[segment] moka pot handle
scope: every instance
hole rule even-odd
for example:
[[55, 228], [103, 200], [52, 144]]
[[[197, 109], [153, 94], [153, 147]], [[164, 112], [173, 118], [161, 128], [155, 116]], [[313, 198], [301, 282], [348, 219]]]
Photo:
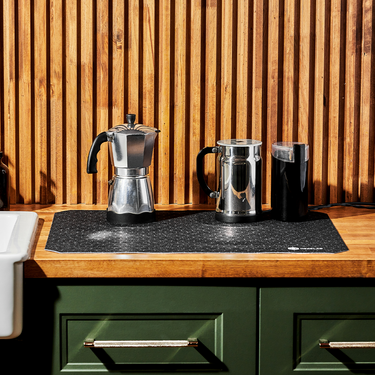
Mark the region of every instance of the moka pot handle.
[[221, 150], [217, 147], [205, 147], [198, 153], [196, 161], [197, 177], [199, 183], [205, 194], [212, 198], [217, 198], [220, 194], [216, 191], [211, 190], [209, 186], [206, 183], [204, 179], [203, 166], [203, 162], [204, 156], [210, 153], [217, 153]]
[[101, 144], [108, 141], [106, 132], [102, 132], [95, 138], [90, 149], [87, 162], [87, 173], [92, 174], [92, 173], [96, 173], [98, 172], [96, 166], [98, 160], [97, 158], [97, 154], [100, 150]]

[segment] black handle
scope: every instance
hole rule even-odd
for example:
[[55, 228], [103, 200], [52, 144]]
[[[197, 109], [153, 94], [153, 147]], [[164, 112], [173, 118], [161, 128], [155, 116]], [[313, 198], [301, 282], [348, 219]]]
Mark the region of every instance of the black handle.
[[206, 183], [204, 179], [203, 168], [203, 160], [204, 156], [210, 153], [217, 153], [219, 148], [215, 147], [205, 147], [198, 153], [196, 161], [197, 161], [196, 170], [197, 168], [197, 178], [200, 185], [203, 190], [209, 197], [214, 198], [216, 192], [210, 189]]
[[101, 144], [107, 141], [107, 137], [106, 132], [102, 132], [94, 140], [89, 153], [87, 163], [87, 173], [92, 174], [92, 173], [96, 173], [98, 172], [96, 166], [96, 164], [98, 160], [96, 156], [97, 156], [97, 154], [100, 150]]

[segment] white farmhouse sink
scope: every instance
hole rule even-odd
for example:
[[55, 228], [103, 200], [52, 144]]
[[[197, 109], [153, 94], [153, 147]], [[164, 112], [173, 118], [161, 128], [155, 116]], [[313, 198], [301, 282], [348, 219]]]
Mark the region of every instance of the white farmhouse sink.
[[23, 262], [27, 260], [30, 256], [36, 232], [38, 221], [38, 214], [31, 212], [7, 211], [9, 212], [0, 212], [0, 339], [9, 339], [19, 336], [22, 330], [23, 290]]

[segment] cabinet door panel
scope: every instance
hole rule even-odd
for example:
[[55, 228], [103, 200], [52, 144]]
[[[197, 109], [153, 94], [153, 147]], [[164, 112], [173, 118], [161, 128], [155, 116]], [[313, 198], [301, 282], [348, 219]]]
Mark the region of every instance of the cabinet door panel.
[[[256, 373], [256, 349], [257, 337], [256, 333], [257, 295], [255, 288], [243, 287], [187, 286], [157, 285], [153, 286], [137, 285], [85, 285], [65, 286], [57, 286], [59, 297], [55, 305], [54, 346], [53, 375], [68, 372], [73, 375], [91, 374], [95, 372], [116, 374], [125, 373], [141, 375], [151, 372], [170, 374], [175, 372], [205, 374], [209, 372], [225, 372], [226, 374], [251, 375]], [[83, 347], [83, 342], [88, 339], [103, 340], [186, 340], [195, 337], [198, 341], [198, 348], [120, 348], [92, 349]]]
[[331, 374], [337, 372], [345, 372], [361, 374], [375, 373], [375, 349], [323, 349], [319, 347], [319, 341], [323, 339], [332, 342], [375, 342], [375, 288], [262, 288], [260, 292], [261, 303], [260, 314], [260, 375], [273, 373], [284, 374], [291, 374], [297, 371], [303, 374]]

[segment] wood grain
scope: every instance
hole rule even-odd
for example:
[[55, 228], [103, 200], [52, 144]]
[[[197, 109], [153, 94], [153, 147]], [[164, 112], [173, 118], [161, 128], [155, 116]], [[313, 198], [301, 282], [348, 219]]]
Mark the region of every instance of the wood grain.
[[81, 174], [80, 178], [81, 182], [81, 202], [88, 204], [94, 203], [94, 180], [93, 175], [87, 174], [86, 170], [87, 162], [87, 158], [93, 139], [93, 118], [94, 104], [93, 100], [94, 96], [94, 80], [93, 76], [94, 66], [94, 15], [93, 2], [90, 0], [81, 0], [80, 17], [81, 15], [80, 33], [81, 37], [80, 52], [81, 59], [80, 84], [82, 88], [80, 99], [80, 146]]
[[254, 0], [253, 41], [253, 47], [252, 49], [253, 53], [252, 76], [253, 77], [252, 82], [252, 117], [251, 138], [253, 139], [263, 141], [263, 78], [264, 60], [263, 62], [264, 24], [263, 15], [264, 9], [262, 0]]
[[358, 8], [359, 0], [347, 1], [347, 7], [346, 11], [347, 15], [346, 44], [346, 61], [345, 70], [346, 74], [345, 81], [345, 109], [344, 132], [345, 143], [344, 144], [344, 170], [343, 185], [346, 201], [358, 201], [358, 161], [359, 157], [358, 150], [358, 130], [357, 106], [359, 98], [356, 91], [357, 87], [358, 66], [358, 62], [357, 58], [358, 54], [357, 45], [358, 44], [357, 33], [359, 33], [359, 25], [357, 25], [358, 17]]
[[[0, 98], [1, 130], [0, 141], [11, 176], [11, 203], [106, 204], [107, 198], [107, 181], [113, 173], [108, 156], [107, 145], [103, 145], [98, 158], [98, 175], [86, 174], [87, 156], [94, 137], [112, 126], [124, 123], [126, 112], [136, 113], [137, 121], [160, 129], [150, 173], [157, 204], [207, 203], [213, 207], [214, 200], [205, 196], [196, 179], [196, 155], [202, 147], [216, 145], [218, 140], [228, 138], [254, 138], [262, 141], [264, 203], [271, 201], [271, 143], [284, 140], [308, 143], [310, 147], [309, 178], [309, 203], [374, 200], [375, 83], [374, 34], [374, 0], [238, 0], [124, 1], [60, 0], [16, 1], [2, 0], [2, 51], [0, 55], [3, 83]], [[215, 155], [205, 157], [204, 176], [211, 188], [215, 189], [217, 181]]]
[[125, 122], [125, 111], [124, 107], [125, 103], [125, 46], [125, 10], [124, 1], [120, 0], [115, 0], [112, 2], [111, 17], [112, 29], [111, 54], [110, 58], [112, 59], [111, 66], [112, 70], [111, 73], [112, 90], [111, 95], [112, 109], [112, 122], [111, 126], [116, 126]]
[[314, 94], [314, 138], [313, 161], [314, 201], [317, 204], [321, 204], [326, 201], [326, 179], [324, 165], [326, 151], [324, 148], [324, 136], [325, 132], [324, 125], [324, 120], [323, 116], [325, 99], [324, 92], [324, 63], [325, 41], [325, 1], [317, 1], [316, 16], [316, 27], [315, 56], [315, 71]]
[[200, 187], [196, 175], [196, 157], [201, 148], [201, 141], [203, 137], [202, 130], [204, 119], [204, 82], [203, 78], [204, 68], [201, 63], [204, 54], [203, 33], [204, 11], [202, 0], [194, 0], [191, 4], [190, 33], [191, 37], [190, 42], [190, 85], [189, 89], [190, 101], [189, 115], [190, 123], [189, 171], [189, 202], [193, 204], [200, 204]]
[[[251, 74], [249, 74], [252, 62], [249, 61], [250, 55], [250, 45], [249, 47], [251, 29], [250, 28], [250, 6], [249, 1], [245, 0], [238, 1], [238, 10], [237, 43], [237, 65], [236, 69], [237, 73], [236, 78], [236, 115], [235, 134], [237, 139], [245, 139], [250, 138], [250, 126], [246, 126], [246, 124], [251, 124], [251, 110], [250, 101], [252, 97], [252, 92], [249, 92], [249, 86]], [[256, 66], [261, 68], [262, 64]]]
[[338, 162], [341, 152], [342, 139], [340, 139], [339, 119], [340, 111], [340, 104], [341, 100], [340, 93], [340, 53], [341, 31], [341, 0], [336, 0], [331, 2], [330, 29], [331, 29], [330, 48], [330, 58], [329, 107], [329, 146], [328, 150], [329, 154], [328, 175], [328, 181], [330, 197], [330, 202], [338, 202], [342, 194], [342, 184], [340, 184], [340, 163]]
[[[111, 126], [109, 124], [109, 55], [108, 49], [109, 45], [109, 13], [108, 0], [102, 0], [97, 4], [96, 15], [96, 97], [96, 135], [108, 130]], [[108, 201], [108, 165], [109, 161], [107, 149], [103, 144], [103, 150], [99, 156], [97, 166], [98, 172], [96, 180], [96, 202]]]
[[66, 178], [67, 204], [78, 204], [78, 175], [77, 171], [79, 167], [78, 160], [78, 136], [79, 132], [78, 111], [78, 92], [77, 88], [78, 82], [78, 47], [77, 43], [78, 35], [78, 25], [77, 0], [71, 0], [66, 3], [66, 11], [65, 26], [66, 34], [65, 38], [66, 48], [65, 60], [66, 72], [65, 84], [66, 96], [66, 104], [65, 108], [66, 116], [66, 139], [69, 140], [66, 145]]
[[63, 44], [63, 5], [62, 0], [54, 0], [50, 2], [50, 85], [50, 95], [51, 107], [50, 116], [51, 130], [50, 134], [51, 142], [51, 191], [52, 195], [51, 200], [57, 204], [61, 204], [65, 201], [64, 196], [64, 154], [64, 141], [65, 114], [63, 108], [63, 52], [62, 48]]
[[19, 138], [19, 143], [18, 156], [20, 161], [17, 166], [19, 170], [19, 195], [18, 200], [23, 203], [28, 204], [33, 201], [33, 166], [32, 162], [33, 158], [33, 131], [34, 127], [32, 121], [32, 111], [31, 55], [31, 16], [30, 7], [27, 6], [28, 0], [20, 0], [18, 3], [18, 33], [19, 37], [18, 52], [18, 101], [20, 110], [18, 115], [19, 117], [19, 126], [18, 130]]
[[174, 32], [175, 36], [174, 79], [174, 127], [173, 132], [174, 136], [173, 149], [174, 159], [173, 184], [174, 188], [173, 193], [173, 203], [178, 204], [182, 204], [186, 203], [186, 193], [185, 189], [186, 183], [186, 179], [185, 172], [188, 166], [186, 151], [186, 146], [188, 131], [188, 125], [186, 120], [187, 110], [186, 104], [187, 90], [187, 83], [186, 79], [187, 67], [187, 4], [185, 0], [181, 0], [175, 3], [175, 19]]
[[266, 177], [265, 181], [266, 185], [266, 201], [270, 202], [271, 190], [272, 144], [281, 140], [278, 136], [278, 102], [279, 78], [278, 73], [279, 37], [279, 1], [275, 0], [269, 1], [268, 26], [268, 55], [267, 78], [267, 148], [266, 169]]
[[283, 125], [282, 140], [288, 142], [296, 141], [295, 140], [293, 132], [294, 128], [294, 81], [295, 77], [294, 58], [294, 51], [295, 37], [294, 33], [295, 21], [295, 0], [285, 0], [284, 8], [284, 46], [283, 87]]
[[10, 182], [10, 202], [13, 204], [19, 201], [17, 192], [19, 184], [18, 171], [18, 147], [17, 142], [18, 138], [17, 125], [17, 120], [16, 79], [16, 45], [15, 40], [17, 33], [17, 26], [15, 16], [15, 2], [12, 0], [7, 0], [3, 2], [3, 34], [4, 60], [3, 64], [4, 68], [4, 82], [5, 80], [3, 101], [4, 115], [4, 159], [9, 168], [9, 172], [11, 177]]
[[[48, 146], [47, 138], [48, 134], [47, 130], [48, 118], [48, 96], [47, 61], [47, 2], [42, 0], [36, 3], [34, 9], [34, 71], [34, 90], [35, 136], [35, 202], [45, 204], [48, 202], [47, 186], [48, 166]], [[69, 155], [74, 155], [74, 152], [68, 152]]]
[[141, 75], [140, 66], [140, 2], [137, 0], [128, 0], [128, 14], [127, 19], [128, 27], [128, 31], [127, 35], [128, 39], [128, 68], [127, 72], [128, 76], [127, 80], [128, 84], [128, 98], [127, 113], [135, 114], [138, 122], [142, 123], [142, 119], [140, 117], [140, 82], [140, 73]]
[[[262, 253], [240, 254], [214, 254], [210, 253], [190, 254], [110, 254], [61, 254], [44, 250], [46, 244], [54, 213], [72, 209], [106, 209], [104, 205], [45, 206], [35, 205], [15, 205], [11, 210], [33, 210], [39, 214], [39, 224], [31, 259], [25, 263], [25, 277], [32, 278], [106, 277], [133, 278], [156, 277], [199, 278], [222, 277], [293, 277], [330, 278], [335, 277], [342, 278], [352, 277], [356, 278], [375, 277], [375, 235], [373, 228], [375, 221], [375, 214], [370, 210], [359, 209], [347, 207], [337, 207], [324, 210], [329, 216], [348, 247], [349, 251], [333, 254], [266, 254]], [[208, 209], [208, 205], [159, 205], [156, 209]]]
[[363, 201], [373, 201], [373, 189], [368, 187], [374, 186], [374, 159], [368, 156], [374, 154], [374, 117], [371, 107], [374, 103], [374, 91], [372, 66], [374, 39], [374, 30], [373, 19], [374, 5], [372, 1], [366, 0], [363, 3], [362, 28], [361, 79], [360, 108], [360, 144], [359, 148], [360, 152], [359, 157], [360, 199]]
[[[143, 95], [142, 122], [148, 126], [155, 127], [155, 75], [156, 71], [155, 40], [155, 3], [151, 0], [145, 0], [143, 4], [143, 81]], [[157, 154], [157, 150], [155, 149], [151, 165], [149, 169], [149, 173], [152, 187], [155, 185], [155, 170], [154, 166], [155, 162], [155, 154]]]
[[[206, 10], [205, 31], [206, 38], [205, 45], [205, 102], [205, 116], [204, 141], [204, 147], [212, 147], [216, 145], [216, 141], [219, 140], [219, 134], [217, 134], [218, 114], [218, 94], [221, 89], [217, 81], [220, 76], [219, 63], [218, 38], [220, 34], [218, 26], [218, 16], [220, 3], [215, 0], [207, 0]], [[204, 168], [204, 173], [207, 179], [207, 184], [211, 189], [215, 189], [216, 180], [215, 177], [215, 158], [211, 154], [205, 157]], [[209, 204], [214, 205], [214, 201], [208, 197]]]

